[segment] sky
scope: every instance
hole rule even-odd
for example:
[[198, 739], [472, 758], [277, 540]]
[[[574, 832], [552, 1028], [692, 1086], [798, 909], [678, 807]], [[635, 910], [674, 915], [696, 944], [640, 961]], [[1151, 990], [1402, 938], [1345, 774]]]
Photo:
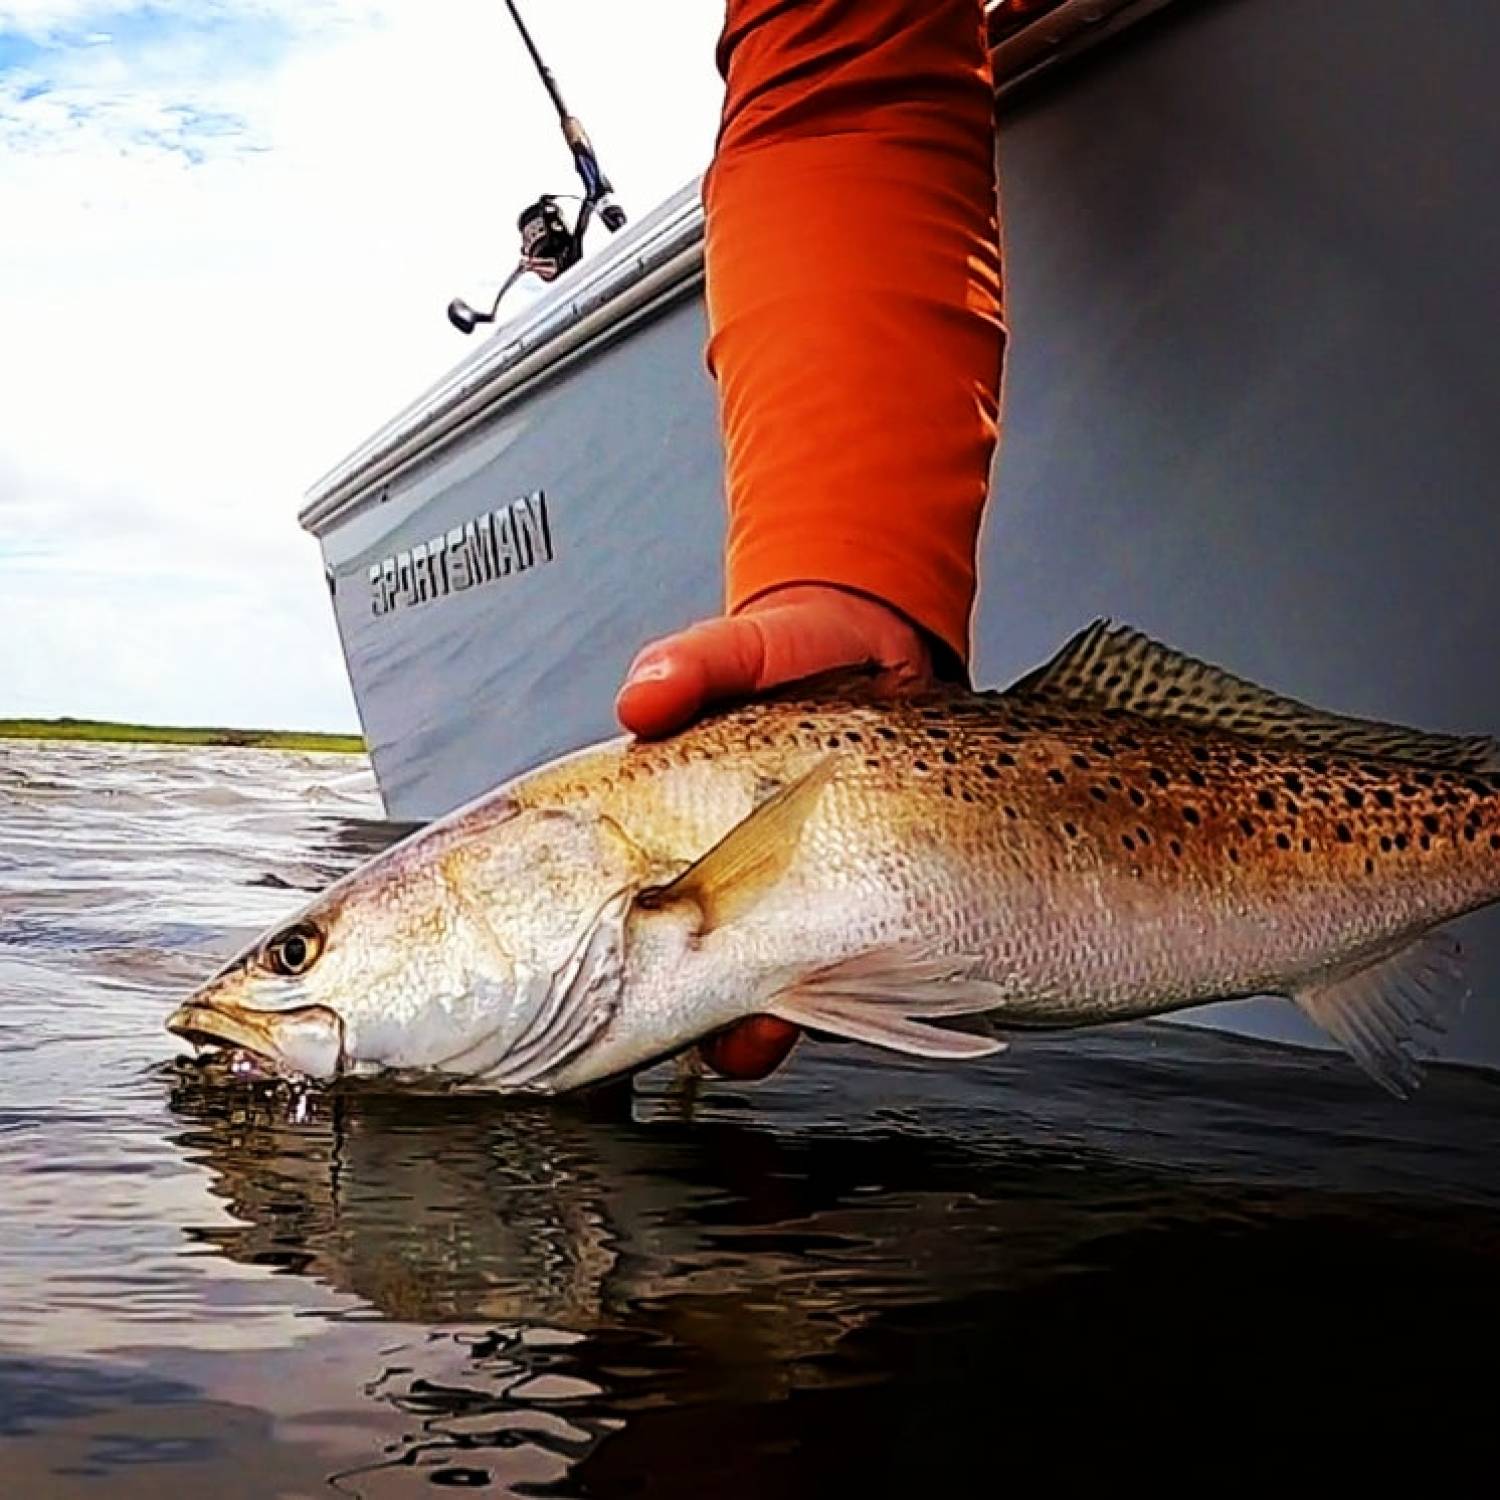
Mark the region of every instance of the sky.
[[[443, 317], [450, 296], [483, 304], [515, 257], [514, 214], [541, 191], [573, 192], [572, 162], [500, 0], [0, 0], [0, 717], [66, 715], [152, 722], [343, 730], [357, 726], [316, 546], [294, 519], [308, 485], [473, 347]], [[523, 0], [522, 9], [572, 108], [585, 122], [620, 201], [637, 217], [703, 168], [711, 148], [720, 94], [712, 50], [723, 8], [706, 0]]]

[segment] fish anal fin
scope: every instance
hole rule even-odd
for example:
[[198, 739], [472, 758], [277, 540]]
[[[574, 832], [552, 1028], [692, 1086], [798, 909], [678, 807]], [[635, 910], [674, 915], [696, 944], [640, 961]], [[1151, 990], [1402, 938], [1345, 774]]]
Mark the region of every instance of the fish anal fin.
[[1291, 997], [1309, 1018], [1340, 1044], [1367, 1073], [1396, 1097], [1407, 1096], [1421, 1080], [1421, 1061], [1432, 1055], [1432, 1039], [1445, 1029], [1450, 1014], [1460, 1009], [1469, 991], [1463, 973], [1460, 945], [1450, 933], [1439, 931], [1425, 934], [1395, 951], [1388, 950], [1365, 964], [1320, 977], [1293, 989]]
[[668, 884], [642, 891], [637, 902], [646, 909], [690, 902], [700, 911], [702, 934], [722, 926], [753, 906], [778, 881], [794, 856], [804, 827], [835, 769], [835, 758], [830, 755], [764, 800], [697, 861]]
[[1005, 999], [997, 986], [971, 977], [972, 959], [935, 958], [908, 948], [894, 947], [868, 952], [803, 977], [763, 1008], [771, 1014], [802, 1026], [919, 1057], [953, 1060], [975, 1059], [1003, 1050], [1006, 1044], [997, 1038], [949, 1030], [929, 1024], [932, 1019], [994, 1011]]
[[1407, 762], [1435, 769], [1500, 772], [1500, 744], [1488, 737], [1445, 735], [1329, 712], [1281, 695], [1156, 641], [1134, 629], [1100, 619], [1074, 636], [1051, 660], [1014, 683], [1008, 692], [1017, 696], [1056, 698], [1102, 710], [1124, 711], [1145, 718], [1177, 722], [1305, 749]]

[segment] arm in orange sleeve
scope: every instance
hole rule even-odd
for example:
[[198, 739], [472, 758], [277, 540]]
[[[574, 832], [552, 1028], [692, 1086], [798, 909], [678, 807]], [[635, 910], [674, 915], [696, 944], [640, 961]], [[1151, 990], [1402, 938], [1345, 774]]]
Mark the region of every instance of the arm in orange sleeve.
[[998, 430], [998, 403], [1004, 341], [994, 156], [994, 97], [979, 0], [730, 0], [719, 56], [727, 87], [719, 146], [705, 184], [710, 367], [717, 383], [725, 448], [728, 504], [727, 593], [731, 612], [788, 583], [830, 583], [891, 604], [961, 663], [968, 658], [978, 532]]

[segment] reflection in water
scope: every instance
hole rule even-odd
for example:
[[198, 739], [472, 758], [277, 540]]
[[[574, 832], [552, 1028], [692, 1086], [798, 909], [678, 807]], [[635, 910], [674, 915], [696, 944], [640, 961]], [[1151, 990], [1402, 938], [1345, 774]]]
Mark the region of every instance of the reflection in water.
[[[1458, 1317], [1500, 1330], [1493, 1269], [1500, 1238], [1496, 1201], [1466, 1205], [1350, 1190], [1359, 1163], [1330, 1164], [1361, 1132], [1356, 1110], [1341, 1142], [1318, 1101], [1278, 1118], [1238, 1106], [1248, 1159], [1195, 1162], [1196, 1141], [1173, 1136], [1169, 1109], [1156, 1144], [1119, 1153], [1108, 1126], [1065, 1142], [1013, 1132], [1009, 1110], [919, 1068], [895, 1069], [877, 1093], [867, 1068], [840, 1056], [810, 1062], [811, 1077], [757, 1094], [752, 1116], [734, 1094], [712, 1095], [690, 1109], [668, 1088], [575, 1110], [356, 1092], [317, 1097], [307, 1113], [275, 1086], [225, 1090], [188, 1078], [172, 1094], [183, 1146], [207, 1167], [234, 1220], [201, 1233], [224, 1256], [319, 1280], [393, 1322], [435, 1325], [418, 1357], [370, 1369], [362, 1393], [411, 1419], [399, 1442], [341, 1473], [365, 1495], [376, 1473], [417, 1469], [440, 1484], [547, 1484], [551, 1494], [821, 1494], [829, 1484], [978, 1484], [991, 1470], [996, 1449], [1087, 1408], [1094, 1432], [1159, 1419], [1164, 1398], [1180, 1420], [1219, 1421], [1234, 1402], [1262, 1400], [1266, 1381], [1307, 1414], [1446, 1411], [1478, 1399], [1486, 1356], [1449, 1349], [1435, 1366], [1436, 1329]], [[1265, 1070], [1264, 1058], [1216, 1039], [1136, 1040], [1083, 1054], [1038, 1048], [1034, 1081], [1064, 1102], [1086, 1087], [1105, 1117], [1116, 1103], [1107, 1076], [1229, 1051], [1219, 1071]], [[1421, 1390], [1388, 1381], [1385, 1363], [1418, 1359], [1426, 1372]], [[1497, 1116], [1476, 1123], [1491, 1163]], [[807, 1102], [842, 1099], [838, 1126]]]
[[767, 1085], [674, 1093], [663, 1073], [631, 1093], [545, 1106], [353, 1089], [300, 1097], [275, 1084], [228, 1083], [181, 1063], [160, 1024], [173, 999], [300, 898], [390, 839], [359, 761], [255, 752], [6, 746], [0, 776], [0, 1499], [413, 1495], [438, 1487], [532, 1496], [722, 1497], [985, 1493], [1044, 1461], [1050, 1485], [1101, 1472], [1114, 1487], [1134, 1459], [1170, 1466], [1194, 1438], [1220, 1447], [1202, 1482], [1296, 1432], [1350, 1464], [1416, 1436], [1453, 1457], [1468, 1433], [1488, 1434], [1500, 1242], [1500, 1080], [1442, 1070], [1408, 1106], [1384, 1098], [1341, 1060], [1157, 1027], [1021, 1043], [1008, 1055], [962, 1070], [873, 1061], [858, 1049], [808, 1045]]

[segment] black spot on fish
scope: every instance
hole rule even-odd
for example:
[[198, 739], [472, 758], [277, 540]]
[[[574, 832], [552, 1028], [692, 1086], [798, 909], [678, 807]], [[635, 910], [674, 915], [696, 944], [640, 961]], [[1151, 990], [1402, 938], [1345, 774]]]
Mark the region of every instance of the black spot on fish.
[[1077, 825], [1069, 820], [1062, 825], [1065, 833], [1070, 838], [1077, 837], [1078, 831]]
[[1144, 794], [1139, 791], [1139, 789], [1133, 787], [1129, 789], [1129, 798], [1133, 805], [1139, 808], [1144, 806], [1145, 802]]
[[920, 773], [925, 773], [929, 768], [927, 761], [917, 757], [913, 762], [914, 769]]
[[1394, 843], [1397, 850], [1404, 851], [1407, 849], [1409, 842], [1408, 835], [1404, 833], [1397, 833], [1394, 837]]
[[1387, 835], [1381, 835], [1379, 842], [1380, 848], [1383, 853], [1390, 853], [1392, 846], [1392, 839]]
[[1236, 865], [1240, 863], [1240, 857], [1238, 849], [1231, 845], [1227, 850], [1230, 861]]
[[1394, 808], [1394, 795], [1387, 788], [1381, 788], [1376, 790], [1374, 794], [1377, 804], [1384, 809]]
[[1089, 769], [1090, 763], [1086, 756], [1075, 751], [1070, 758], [1074, 766], [1080, 769], [1085, 770]]
[[858, 744], [862, 743], [863, 735], [858, 731], [850, 730], [845, 732], [844, 737], [845, 741], [850, 744]]
[[1184, 821], [1191, 825], [1196, 825], [1200, 823], [1201, 819], [1198, 811], [1195, 807], [1189, 806], [1185, 806], [1182, 810], [1181, 815]]
[[892, 741], [897, 738], [896, 731], [890, 727], [882, 725], [877, 727], [877, 734], [883, 739], [887, 741]]
[[1019, 815], [1013, 806], [1007, 805], [1003, 809], [1004, 815], [1011, 820], [1017, 820]]
[[1374, 873], [1375, 864], [1372, 857], [1367, 856], [1364, 863], [1364, 868], [1367, 875]]
[[1429, 813], [1424, 815], [1421, 820], [1424, 827], [1429, 833], [1434, 834], [1438, 833], [1440, 829], [1440, 819], [1434, 814]]
[[1352, 842], [1352, 833], [1349, 827], [1346, 823], [1341, 822], [1336, 825], [1335, 834], [1338, 841], [1342, 843], [1348, 843]]
[[1313, 847], [1311, 838], [1303, 837], [1301, 841], [1301, 848], [1303, 853], [1307, 854], [1311, 853]]
[[1124, 847], [1129, 851], [1134, 851], [1135, 847], [1135, 842], [1129, 834], [1125, 834], [1121, 836]]
[[1347, 803], [1351, 808], [1357, 809], [1363, 806], [1364, 796], [1362, 792], [1357, 789], [1351, 787], [1345, 789], [1344, 796]]
[[1256, 803], [1264, 810], [1274, 810], [1276, 803], [1274, 795], [1268, 789], [1262, 789], [1257, 794]]
[[1283, 850], [1290, 850], [1291, 844], [1289, 837], [1284, 833], [1276, 833], [1275, 841], [1278, 847]]
[[1203, 772], [1194, 767], [1190, 767], [1187, 772], [1187, 776], [1190, 782], [1193, 786], [1201, 789], [1206, 786], [1206, 778]]
[[1139, 827], [1136, 831], [1136, 835], [1138, 840], [1142, 846], [1149, 846], [1151, 842], [1149, 831], [1143, 827]]
[[1430, 789], [1435, 785], [1436, 779], [1435, 775], [1429, 771], [1419, 771], [1414, 773], [1414, 780], [1422, 787]]
[[957, 764], [958, 757], [951, 747], [944, 747], [941, 752], [941, 756], [944, 762], [949, 765], [953, 765]]
[[1317, 774], [1324, 774], [1327, 769], [1327, 761], [1320, 757], [1310, 757], [1304, 762], [1307, 768]]
[[1097, 754], [1106, 759], [1112, 758], [1114, 753], [1111, 747], [1105, 742], [1096, 738], [1091, 743], [1090, 748]]
[[840, 738], [836, 733], [828, 736], [825, 743], [829, 749], [837, 749], [840, 744]]
[[1102, 786], [1094, 785], [1089, 788], [1090, 795], [1097, 801], [1102, 803], [1108, 800], [1108, 793]]
[[1169, 778], [1166, 773], [1157, 767], [1153, 767], [1148, 770], [1148, 778], [1157, 786], [1161, 788], [1167, 787], [1169, 783]]
[[999, 778], [1000, 773], [996, 766], [992, 763], [988, 762], [983, 762], [980, 767], [981, 773], [988, 779], [994, 780]]
[[1201, 763], [1207, 762], [1210, 758], [1210, 754], [1206, 747], [1196, 744], [1191, 747], [1190, 752], [1193, 758]]
[[1255, 829], [1255, 825], [1251, 819], [1247, 817], [1242, 817], [1239, 821], [1239, 826], [1246, 837], [1250, 837], [1254, 835]]
[[997, 754], [995, 758], [997, 764], [1007, 767], [1015, 767], [1018, 763], [1016, 757], [1008, 751], [1002, 751]]
[[1116, 775], [1110, 775], [1107, 779], [1109, 785], [1113, 790], [1118, 791], [1122, 790], [1124, 785], [1122, 779]]
[[1182, 846], [1179, 840], [1174, 838], [1169, 841], [1169, 850], [1174, 857], [1180, 857], [1182, 853]]
[[937, 725], [930, 725], [927, 730], [928, 737], [934, 739], [946, 740], [950, 736], [950, 732], [947, 728]]
[[1284, 784], [1291, 793], [1298, 796], [1302, 795], [1304, 790], [1304, 781], [1296, 772], [1286, 772], [1283, 777]]
[[1066, 779], [1064, 774], [1060, 769], [1053, 767], [1048, 770], [1046, 774], [1049, 781], [1059, 785], [1064, 784]]

